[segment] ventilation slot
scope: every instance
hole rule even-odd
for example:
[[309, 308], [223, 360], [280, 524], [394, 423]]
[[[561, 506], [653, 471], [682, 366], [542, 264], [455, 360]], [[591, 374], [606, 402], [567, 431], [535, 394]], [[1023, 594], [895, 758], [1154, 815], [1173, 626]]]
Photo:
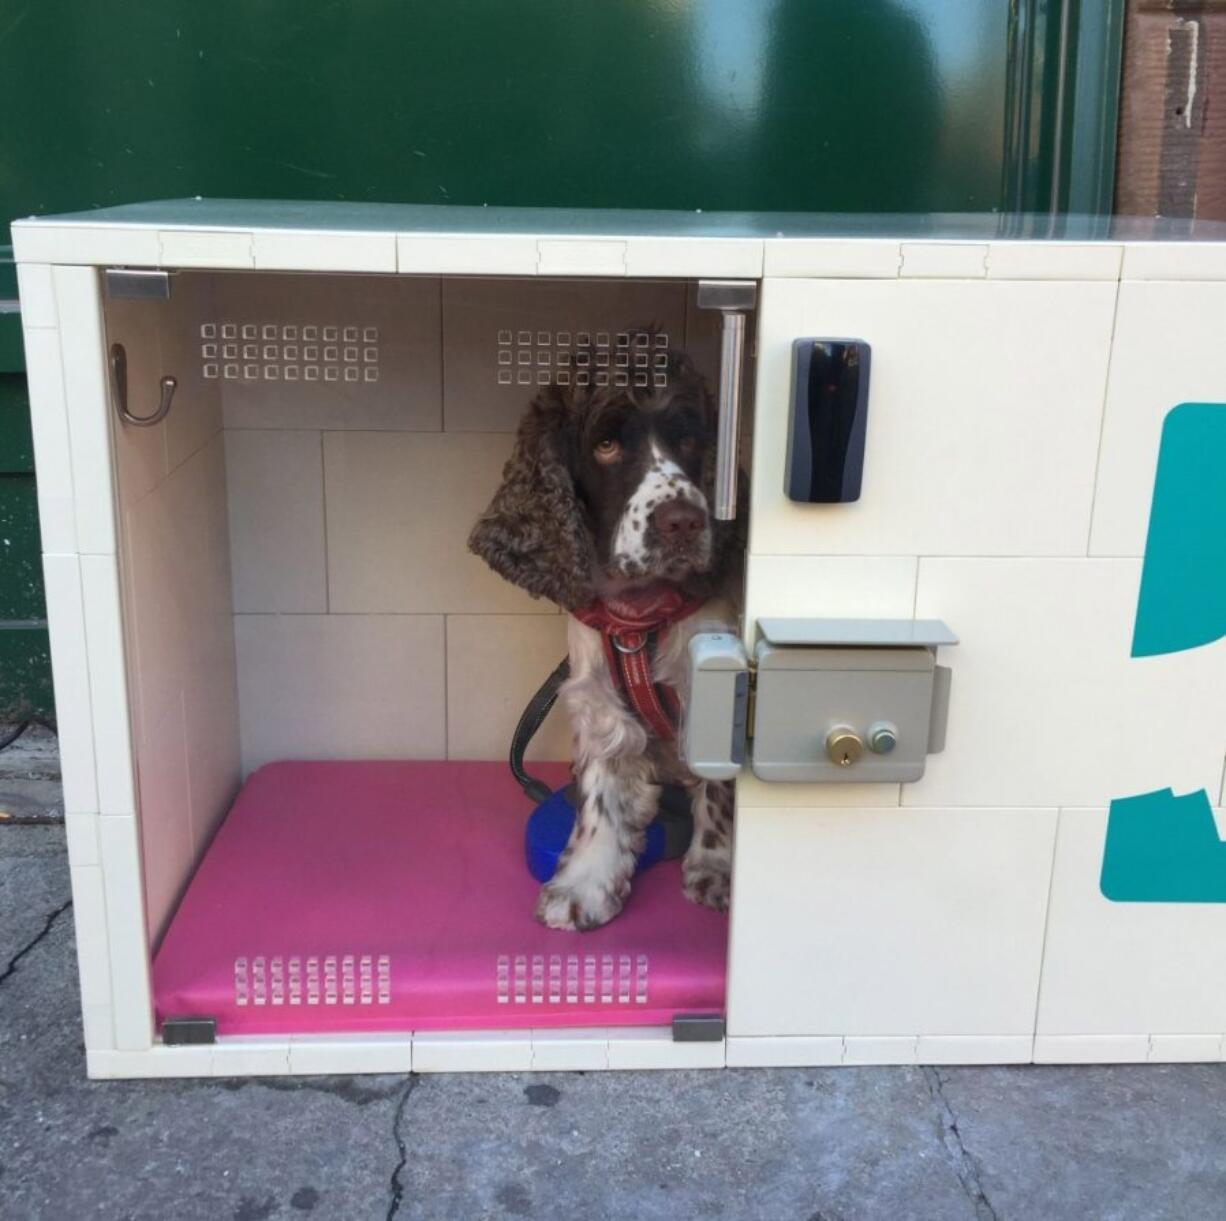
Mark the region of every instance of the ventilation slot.
[[346, 954], [322, 956], [238, 957], [234, 963], [234, 999], [237, 1006], [252, 1006], [387, 1005], [391, 1003], [391, 958], [385, 954]]
[[666, 387], [668, 383], [668, 359], [669, 335], [664, 332], [653, 334], [624, 332], [523, 330], [502, 329], [497, 332], [495, 379], [498, 385], [542, 386], [553, 384], [563, 386]]
[[379, 381], [379, 329], [371, 325], [278, 324], [243, 322], [206, 322], [200, 325], [201, 373], [205, 379], [296, 382], [373, 383]]
[[497, 1004], [509, 1005], [618, 1005], [647, 1004], [649, 995], [648, 978], [648, 954], [593, 955], [524, 955], [502, 954], [496, 957], [494, 979]]

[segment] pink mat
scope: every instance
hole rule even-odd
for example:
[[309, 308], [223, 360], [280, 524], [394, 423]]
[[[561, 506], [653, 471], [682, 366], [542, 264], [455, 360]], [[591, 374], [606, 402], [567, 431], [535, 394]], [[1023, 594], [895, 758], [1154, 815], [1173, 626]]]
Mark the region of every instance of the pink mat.
[[[501, 762], [284, 762], [263, 767], [248, 779], [192, 881], [155, 958], [153, 972], [157, 1016], [214, 1016], [221, 1034], [461, 1029], [666, 1024], [678, 1013], [724, 1012], [727, 919], [683, 899], [678, 861], [657, 864], [637, 879], [628, 907], [609, 926], [584, 934], [546, 930], [531, 916], [537, 887], [527, 871], [521, 839], [529, 805]], [[552, 764], [538, 769], [550, 783], [564, 783], [566, 768]]]

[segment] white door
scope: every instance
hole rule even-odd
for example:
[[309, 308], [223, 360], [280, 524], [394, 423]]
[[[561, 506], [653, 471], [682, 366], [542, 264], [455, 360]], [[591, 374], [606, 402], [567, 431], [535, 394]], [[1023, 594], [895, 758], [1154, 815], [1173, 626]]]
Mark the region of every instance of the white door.
[[[1124, 672], [1137, 569], [1087, 556], [1117, 283], [1067, 281], [766, 279], [761, 293], [746, 632], [763, 616], [931, 617], [946, 620], [962, 642], [939, 657], [954, 670], [947, 746], [916, 784], [789, 785], [739, 780], [727, 1028], [730, 1038], [834, 1036], [845, 1059], [1028, 1059], [1033, 1031], [1058, 808], [1090, 802], [1135, 767], [1137, 726], [1099, 712], [1114, 692], [1167, 709], [1175, 688], [1164, 679], [1140, 690]], [[803, 505], [787, 501], [783, 491], [793, 339], [822, 336], [864, 339], [873, 349], [862, 498], [847, 505]]]

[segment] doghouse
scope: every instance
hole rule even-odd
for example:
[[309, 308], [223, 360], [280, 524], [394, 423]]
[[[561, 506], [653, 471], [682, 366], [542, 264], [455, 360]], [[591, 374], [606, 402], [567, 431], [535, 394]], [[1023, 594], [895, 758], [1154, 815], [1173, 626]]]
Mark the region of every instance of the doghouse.
[[[1226, 413], [1226, 229], [1066, 218], [724, 216], [200, 201], [143, 204], [14, 224], [29, 376], [88, 1069], [93, 1077], [433, 1070], [1220, 1059], [1226, 1026], [1226, 864], [1216, 828], [1226, 744], [1226, 600], [1221, 593], [1222, 413]], [[497, 481], [522, 410], [541, 384], [654, 385], [667, 346], [686, 350], [720, 396], [724, 498], [741, 463], [748, 479], [749, 529], [742, 631], [694, 650], [690, 758], [737, 783], [732, 907], [728, 917], [685, 902], [671, 861], [645, 870], [623, 915], [591, 934], [537, 926], [521, 837], [530, 808], [504, 763], [519, 712], [565, 651], [565, 617], [485, 570], [464, 541]], [[556, 713], [536, 739], [528, 767], [561, 784], [570, 743]]]

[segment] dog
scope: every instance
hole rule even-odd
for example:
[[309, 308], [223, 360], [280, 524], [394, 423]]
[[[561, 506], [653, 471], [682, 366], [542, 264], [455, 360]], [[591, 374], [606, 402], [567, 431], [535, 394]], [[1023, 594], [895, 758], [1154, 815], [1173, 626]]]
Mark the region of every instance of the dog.
[[[690, 795], [694, 834], [683, 861], [683, 887], [688, 899], [722, 912], [729, 908], [733, 795], [731, 782], [710, 782], [691, 773], [677, 753], [677, 719], [685, 717], [683, 679], [688, 642], [696, 631], [736, 631], [744, 545], [744, 511], [732, 522], [716, 521], [711, 513], [717, 417], [707, 384], [686, 355], [669, 349], [664, 387], [586, 387], [551, 385], [537, 394], [520, 422], [515, 446], [493, 499], [472, 530], [468, 546], [498, 573], [535, 597], [549, 598], [568, 611], [569, 677], [559, 692], [573, 728], [573, 767], [577, 793], [575, 826], [553, 877], [541, 890], [535, 916], [552, 929], [591, 930], [616, 918], [629, 897], [636, 859], [657, 809], [661, 783], [681, 784]], [[636, 332], [631, 342], [656, 345], [654, 332]]]

